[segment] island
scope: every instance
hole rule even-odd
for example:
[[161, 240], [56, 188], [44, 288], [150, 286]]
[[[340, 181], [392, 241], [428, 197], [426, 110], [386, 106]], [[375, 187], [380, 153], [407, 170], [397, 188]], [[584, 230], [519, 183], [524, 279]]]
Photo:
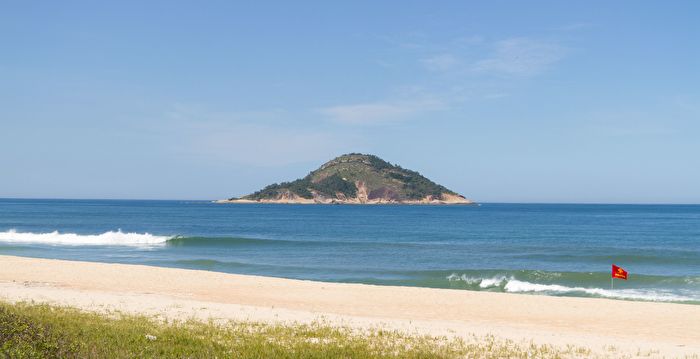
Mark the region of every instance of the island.
[[275, 203], [298, 204], [474, 204], [474, 202], [455, 192], [430, 180], [419, 173], [388, 162], [374, 155], [357, 153], [350, 153], [338, 157], [327, 162], [304, 177], [293, 181], [271, 184], [256, 192], [242, 197], [215, 201], [217, 203]]

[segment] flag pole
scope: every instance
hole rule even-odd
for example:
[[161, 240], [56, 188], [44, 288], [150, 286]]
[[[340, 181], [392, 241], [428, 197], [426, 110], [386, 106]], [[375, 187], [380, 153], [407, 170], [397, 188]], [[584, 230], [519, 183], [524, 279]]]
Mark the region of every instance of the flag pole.
[[611, 275], [611, 290], [613, 290], [613, 281], [614, 279]]

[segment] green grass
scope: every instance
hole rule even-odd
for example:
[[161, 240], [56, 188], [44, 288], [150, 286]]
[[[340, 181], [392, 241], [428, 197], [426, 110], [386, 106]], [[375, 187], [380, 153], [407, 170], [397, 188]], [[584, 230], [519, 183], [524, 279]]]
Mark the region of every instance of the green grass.
[[107, 315], [79, 311], [75, 309], [22, 303], [8, 304], [0, 302], [0, 359], [4, 354], [10, 358], [505, 358], [557, 358], [586, 356], [591, 353], [585, 349], [573, 347], [559, 348], [531, 344], [525, 345], [498, 340], [493, 337], [476, 338], [472, 341], [444, 337], [410, 336], [398, 332], [378, 330], [363, 331], [334, 327], [321, 323], [310, 325], [275, 325], [245, 322], [232, 322], [225, 324], [204, 323], [193, 320], [181, 322], [168, 322], [151, 318], [114, 313]]

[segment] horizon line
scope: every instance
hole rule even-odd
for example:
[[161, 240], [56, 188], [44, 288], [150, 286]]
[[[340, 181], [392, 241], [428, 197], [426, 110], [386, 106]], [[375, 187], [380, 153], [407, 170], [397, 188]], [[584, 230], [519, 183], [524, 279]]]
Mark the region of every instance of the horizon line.
[[[695, 206], [700, 205], [700, 203], [686, 202], [639, 202], [635, 203], [623, 202], [569, 202], [565, 201], [559, 202], [539, 202], [535, 201], [531, 202], [516, 201], [512, 202], [502, 201], [485, 201], [483, 202], [475, 201], [474, 204], [516, 204], [567, 205], [637, 205], [641, 206], [664, 205], [678, 205]], [[207, 202], [217, 201], [217, 199], [202, 199], [184, 198], [180, 199], [174, 198], [167, 199], [159, 198], [77, 198], [55, 197], [0, 197], [0, 200], [39, 200], [72, 201], [158, 201], [169, 202], [180, 201]]]

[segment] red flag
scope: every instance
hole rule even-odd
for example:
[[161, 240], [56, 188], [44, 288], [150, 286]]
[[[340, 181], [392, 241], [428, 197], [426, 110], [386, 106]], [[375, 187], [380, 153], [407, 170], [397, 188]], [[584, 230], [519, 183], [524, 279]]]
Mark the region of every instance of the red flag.
[[614, 278], [626, 280], [628, 279], [628, 272], [620, 267], [614, 264], [612, 264], [612, 278]]

